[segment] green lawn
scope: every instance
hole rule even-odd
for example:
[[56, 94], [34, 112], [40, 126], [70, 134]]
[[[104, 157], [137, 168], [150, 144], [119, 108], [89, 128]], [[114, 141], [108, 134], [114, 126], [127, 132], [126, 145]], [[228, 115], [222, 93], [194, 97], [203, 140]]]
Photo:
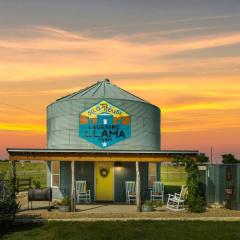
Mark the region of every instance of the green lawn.
[[[42, 187], [46, 186], [46, 164], [41, 162], [36, 163], [24, 162], [24, 164], [17, 162], [16, 165], [17, 178], [21, 179], [22, 178], [27, 178], [31, 177], [32, 179], [32, 181], [40, 181]], [[10, 173], [11, 173], [11, 163], [7, 162], [0, 162], [0, 173], [6, 173], [6, 179], [8, 178]]]
[[166, 186], [179, 186], [184, 185], [186, 184], [187, 174], [185, 171], [185, 167], [180, 166], [178, 167], [167, 165], [162, 165], [161, 168], [161, 180], [164, 184]]
[[42, 224], [27, 224], [20, 226], [12, 227], [10, 231], [6, 232], [0, 236], [4, 239], [18, 239], [22, 240], [33, 239], [44, 239], [42, 240], [61, 239], [96, 240], [106, 240], [111, 239], [126, 240], [128, 239], [133, 240], [150, 239], [154, 240], [158, 239], [177, 240], [221, 240], [225, 239], [227, 240], [231, 239], [236, 240], [240, 239], [240, 233], [239, 222], [214, 222], [192, 221], [129, 221], [125, 222], [53, 222]]
[[[24, 162], [23, 166], [21, 162], [17, 162], [16, 165], [16, 171], [44, 171], [46, 170], [46, 166], [45, 163], [41, 162], [35, 162], [37, 163], [31, 162]], [[9, 162], [0, 162], [0, 171], [11, 171], [11, 163]]]

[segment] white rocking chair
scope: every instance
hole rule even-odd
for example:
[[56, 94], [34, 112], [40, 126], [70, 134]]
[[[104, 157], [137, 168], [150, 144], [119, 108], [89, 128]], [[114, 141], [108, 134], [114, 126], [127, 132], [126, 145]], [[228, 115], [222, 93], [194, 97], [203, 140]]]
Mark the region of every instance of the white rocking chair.
[[167, 207], [165, 208], [172, 210], [178, 211], [183, 210], [185, 210], [184, 205], [185, 197], [187, 193], [187, 186], [185, 186], [183, 185], [181, 189], [181, 190], [180, 194], [176, 193], [174, 195], [172, 194], [167, 194], [169, 195], [167, 203]]
[[76, 190], [77, 202], [78, 204], [81, 200], [82, 201], [90, 203], [91, 201], [91, 191], [89, 190], [87, 190], [87, 186], [86, 181], [76, 181]]
[[154, 183], [153, 181], [153, 187], [150, 194], [151, 196], [151, 201], [161, 200], [162, 203], [164, 203], [164, 185], [163, 183], [159, 181], [155, 181]]
[[129, 205], [131, 202], [131, 201], [136, 202], [136, 185], [135, 181], [126, 181], [125, 183], [126, 197], [126, 201]]

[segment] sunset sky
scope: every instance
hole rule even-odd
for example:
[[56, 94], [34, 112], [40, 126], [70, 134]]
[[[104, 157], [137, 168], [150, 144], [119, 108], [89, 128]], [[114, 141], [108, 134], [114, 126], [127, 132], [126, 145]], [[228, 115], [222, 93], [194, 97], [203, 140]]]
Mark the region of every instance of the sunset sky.
[[111, 82], [160, 107], [162, 112], [162, 149], [199, 150], [209, 155], [210, 147], [213, 146], [214, 162], [219, 161], [221, 154], [231, 152], [240, 158], [240, 0], [234, 0], [104, 0], [91, 0], [87, 1], [75, 0], [14, 0], [8, 1], [0, 0], [0, 158], [7, 158], [6, 147], [46, 147], [46, 106], [58, 98], [78, 90], [107, 77]]

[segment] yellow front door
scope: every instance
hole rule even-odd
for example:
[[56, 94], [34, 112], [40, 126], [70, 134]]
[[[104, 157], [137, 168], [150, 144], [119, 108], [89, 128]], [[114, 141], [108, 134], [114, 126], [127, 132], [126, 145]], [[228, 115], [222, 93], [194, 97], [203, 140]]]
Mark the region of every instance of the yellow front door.
[[113, 162], [95, 162], [95, 177], [96, 201], [112, 201], [114, 200], [113, 191], [113, 175]]

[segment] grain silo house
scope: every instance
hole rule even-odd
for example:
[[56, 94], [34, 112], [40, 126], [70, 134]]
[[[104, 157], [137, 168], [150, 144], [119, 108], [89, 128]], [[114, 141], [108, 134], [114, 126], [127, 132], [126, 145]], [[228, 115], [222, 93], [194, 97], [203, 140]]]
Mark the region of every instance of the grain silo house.
[[[10, 160], [42, 160], [47, 162], [47, 185], [53, 189], [53, 198], [58, 199], [75, 194], [79, 191], [79, 182], [86, 184], [80, 186], [89, 191], [87, 196], [83, 196], [84, 200], [91, 202], [99, 201], [126, 202], [127, 198], [126, 193], [126, 183], [132, 182], [137, 183], [142, 197], [147, 192], [153, 181], [160, 180], [160, 163], [164, 161], [171, 161], [176, 155], [196, 157], [198, 151], [163, 151], [160, 149], [161, 143], [161, 113], [159, 108], [144, 100], [128, 92], [113, 84], [108, 80], [102, 80], [93, 85], [79, 91], [56, 100], [47, 107], [47, 149], [8, 149]], [[77, 201], [82, 201], [81, 197], [77, 196]]]

